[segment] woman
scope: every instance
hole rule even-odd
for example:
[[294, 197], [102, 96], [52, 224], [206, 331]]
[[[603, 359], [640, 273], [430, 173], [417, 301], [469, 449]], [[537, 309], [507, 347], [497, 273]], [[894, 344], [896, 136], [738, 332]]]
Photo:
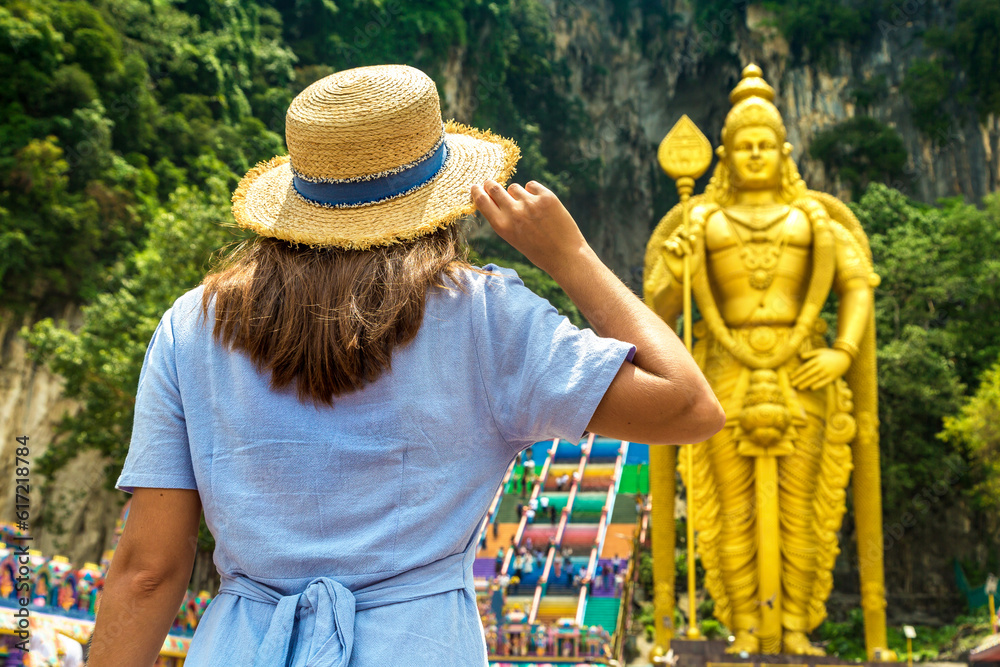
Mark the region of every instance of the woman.
[[[664, 444], [703, 440], [721, 427], [722, 415], [709, 387], [678, 339], [598, 260], [557, 198], [537, 183], [503, 189], [519, 153], [510, 141], [456, 124], [442, 126], [436, 85], [420, 71], [397, 65], [343, 71], [322, 79], [298, 95], [288, 110], [286, 136], [290, 158], [276, 158], [249, 171], [232, 197], [235, 220], [259, 235], [165, 313], [148, 348], [138, 386], [132, 444], [117, 488], [133, 493], [130, 517], [109, 571], [92, 645], [90, 667], [152, 665], [190, 579], [201, 510], [216, 541], [215, 561], [223, 582], [193, 637], [186, 665], [483, 665], [487, 647], [476, 606], [472, 571], [478, 528], [511, 460], [533, 442], [558, 437], [576, 441], [588, 429], [616, 438]], [[456, 222], [478, 207], [499, 234], [560, 283], [602, 337], [577, 329], [506, 269], [469, 267]]]

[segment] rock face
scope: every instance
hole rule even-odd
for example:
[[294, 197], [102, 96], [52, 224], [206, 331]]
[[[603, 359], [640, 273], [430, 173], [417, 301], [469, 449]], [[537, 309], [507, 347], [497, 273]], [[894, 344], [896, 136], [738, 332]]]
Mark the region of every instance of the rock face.
[[[695, 26], [693, 4], [682, 0], [670, 1], [655, 25], [668, 24], [667, 30], [650, 30], [651, 15], [633, 5], [652, 5], [604, 0], [564, 0], [545, 3], [553, 15], [551, 24], [557, 60], [563, 60], [569, 73], [567, 95], [580, 102], [591, 125], [579, 135], [580, 153], [598, 164], [591, 187], [572, 186], [567, 202], [591, 243], [619, 274], [639, 286], [644, 245], [652, 228], [675, 201], [674, 186], [656, 164], [656, 148], [680, 115], [688, 114], [716, 146], [729, 105], [728, 96], [745, 64], [755, 61], [776, 91], [776, 104], [784, 116], [795, 159], [809, 187], [850, 199], [850, 190], [805, 153], [817, 133], [861, 113], [897, 129], [909, 155], [903, 176], [891, 185], [925, 202], [952, 195], [976, 202], [1000, 185], [1000, 118], [980, 119], [972, 106], [949, 101], [945, 107], [952, 120], [945, 142], [937, 144], [916, 129], [906, 96], [899, 90], [906, 72], [915, 59], [929, 57], [921, 37], [929, 26], [954, 24], [955, 16], [925, 0], [905, 1], [873, 29], [868, 45], [859, 49], [836, 48], [822, 66], [798, 61], [789, 55], [789, 47], [761, 5], [740, 0]], [[453, 61], [444, 90], [445, 111], [466, 118], [477, 94], [489, 94], [489, 81], [477, 81]], [[874, 80], [882, 90], [867, 109], [856, 109], [852, 93], [858, 86]]]
[[[80, 567], [87, 561], [98, 562], [103, 550], [109, 547], [116, 519], [125, 499], [123, 493], [105, 491], [105, 461], [93, 450], [83, 452], [57, 475], [49, 493], [40, 493], [44, 479], [33, 466], [52, 440], [58, 423], [63, 414], [76, 409], [75, 405], [62, 397], [62, 380], [27, 357], [25, 341], [16, 334], [23, 321], [5, 312], [0, 318], [0, 471], [0, 521], [13, 522], [17, 490], [14, 483], [17, 437], [29, 436], [30, 502], [29, 533], [33, 538], [29, 547], [41, 550], [47, 556], [63, 554]], [[81, 322], [77, 307], [67, 306], [57, 318], [77, 327]], [[50, 517], [47, 526], [42, 526], [40, 520], [44, 516]]]
[[[980, 119], [971, 106], [949, 101], [945, 107], [953, 120], [947, 141], [937, 145], [918, 131], [900, 86], [909, 64], [928, 55], [921, 36], [929, 25], [954, 23], [953, 7], [932, 8], [926, 0], [903, 0], [890, 21], [878, 26], [864, 49], [835, 49], [833, 59], [822, 66], [797, 61], [761, 6], [737, 0], [697, 27], [691, 2], [669, 0], [654, 20], [643, 7], [655, 4], [610, 0], [544, 0], [550, 13], [556, 60], [564, 63], [568, 75], [563, 93], [579, 102], [588, 122], [576, 140], [581, 157], [594, 165], [586, 182], [572, 183], [566, 203], [601, 256], [634, 288], [640, 287], [644, 248], [652, 228], [677, 200], [673, 184], [658, 167], [655, 150], [679, 116], [688, 114], [716, 146], [729, 105], [728, 96], [745, 64], [756, 61], [776, 91], [776, 104], [783, 113], [797, 164], [810, 187], [848, 199], [850, 190], [805, 153], [816, 133], [863, 112], [897, 129], [909, 155], [904, 181], [891, 184], [924, 201], [958, 195], [976, 201], [1000, 186], [1000, 118]], [[43, 452], [63, 411], [75, 408], [60, 396], [60, 380], [28, 360], [13, 317], [0, 317], [0, 504], [0, 521], [13, 520], [14, 437], [29, 434], [33, 459]], [[55, 492], [42, 499], [37, 491], [41, 479], [33, 474], [32, 517], [50, 509], [65, 533], [37, 528], [35, 546], [48, 554], [63, 553], [75, 562], [96, 561], [109, 545], [125, 494], [103, 490], [103, 462], [92, 452], [86, 452], [59, 474]], [[444, 69], [443, 102], [445, 115], [468, 120], [480, 99], [498, 85], [466, 67], [466, 54], [458, 49]], [[948, 593], [949, 582], [929, 578], [908, 579], [915, 570], [943, 572], [949, 565], [925, 563], [928, 551], [917, 550], [923, 556], [906, 565], [905, 589], [914, 595], [937, 596]], [[860, 82], [885, 78], [885, 91], [864, 110], [855, 109], [850, 92]], [[79, 325], [79, 312], [71, 306], [61, 316]], [[948, 520], [950, 526], [963, 525], [968, 519]], [[707, 174], [696, 187], [700, 193], [707, 181]]]

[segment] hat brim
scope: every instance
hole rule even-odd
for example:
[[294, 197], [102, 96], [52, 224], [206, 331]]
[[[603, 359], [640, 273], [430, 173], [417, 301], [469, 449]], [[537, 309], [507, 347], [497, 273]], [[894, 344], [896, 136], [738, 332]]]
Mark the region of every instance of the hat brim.
[[428, 183], [404, 195], [381, 202], [354, 207], [336, 208], [318, 205], [302, 197], [293, 186], [289, 156], [279, 156], [258, 164], [243, 177], [232, 197], [232, 210], [237, 223], [262, 235], [308, 245], [363, 249], [408, 241], [440, 229], [476, 211], [470, 193], [471, 186], [492, 179], [505, 184], [513, 173], [521, 152], [513, 141], [487, 132], [449, 121], [444, 128], [448, 154], [441, 171]]

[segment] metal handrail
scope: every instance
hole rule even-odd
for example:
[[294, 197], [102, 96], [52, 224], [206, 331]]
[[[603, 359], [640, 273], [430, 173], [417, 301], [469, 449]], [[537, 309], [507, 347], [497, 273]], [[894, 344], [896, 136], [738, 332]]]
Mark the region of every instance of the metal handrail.
[[594, 543], [583, 579], [577, 607], [576, 620], [577, 627], [582, 625], [586, 607], [588, 585], [592, 580], [595, 573], [597, 563], [606, 535], [612, 512], [623, 465], [629, 444], [627, 441], [622, 441], [615, 463], [614, 469], [604, 505], [602, 510]]
[[[529, 507], [531, 500], [536, 500], [547, 478], [551, 464], [554, 459], [558, 446], [559, 438], [555, 438], [550, 449], [549, 449], [541, 471], [536, 480], [533, 486], [531, 497], [529, 501]], [[527, 513], [523, 512], [519, 520], [519, 523], [514, 536], [514, 543], [505, 556], [501, 570], [501, 575], [506, 576], [514, 556], [515, 550], [520, 547], [521, 542], [527, 522]]]
[[591, 433], [582, 449], [580, 462], [572, 483], [566, 505], [563, 509], [557, 530], [549, 549], [544, 570], [536, 585], [528, 618], [528, 625], [533, 624], [536, 620], [543, 591], [547, 583], [556, 550], [561, 544], [584, 473], [596, 435]]
[[476, 552], [477, 558], [484, 545], [486, 532], [488, 527], [495, 519], [501, 502], [514, 468], [515, 461], [512, 461], [508, 467], [500, 485], [489, 507], [480, 529]]
[[633, 537], [632, 554], [624, 581], [620, 608], [614, 637], [613, 656], [615, 660], [622, 661], [625, 637], [631, 616], [632, 600], [638, 577], [639, 563], [639, 549], [644, 542], [648, 527], [649, 517], [649, 505], [647, 504], [637, 518], [636, 532]]

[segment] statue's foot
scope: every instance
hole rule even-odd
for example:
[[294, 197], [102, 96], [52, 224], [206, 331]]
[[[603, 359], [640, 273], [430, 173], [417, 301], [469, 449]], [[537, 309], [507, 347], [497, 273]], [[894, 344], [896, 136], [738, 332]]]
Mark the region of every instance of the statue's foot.
[[796, 631], [785, 631], [783, 637], [783, 652], [787, 654], [798, 655], [825, 656], [824, 650], [811, 644], [804, 632]]
[[758, 654], [760, 649], [759, 639], [749, 631], [737, 630], [735, 634], [735, 638], [730, 646], [726, 648], [726, 653], [733, 654], [737, 654], [745, 652], [751, 654]]

